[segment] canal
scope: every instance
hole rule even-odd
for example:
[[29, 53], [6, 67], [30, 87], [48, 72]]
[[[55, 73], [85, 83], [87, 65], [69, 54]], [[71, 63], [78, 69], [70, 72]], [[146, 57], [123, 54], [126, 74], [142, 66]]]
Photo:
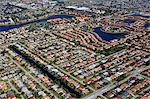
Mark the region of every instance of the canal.
[[59, 86], [61, 86], [69, 92], [70, 92], [72, 96], [76, 98], [80, 98], [81, 97], [81, 93], [80, 93], [76, 91], [65, 83], [66, 82], [61, 81], [63, 80], [59, 78], [57, 78], [52, 74], [48, 72], [48, 71], [43, 68], [45, 66], [41, 64], [40, 64], [32, 59], [31, 57], [25, 54], [21, 51], [16, 48], [16, 46], [10, 46], [12, 47], [8, 47], [18, 54], [24, 59], [32, 65], [39, 69], [41, 71], [56, 83], [59, 84], [61, 85]]
[[47, 20], [60, 18], [63, 19], [63, 18], [67, 19], [75, 17], [72, 15], [54, 15], [49, 17], [48, 18], [36, 20], [24, 23], [13, 25], [4, 26], [0, 26], [0, 32], [6, 31], [17, 28], [21, 27], [25, 25], [32, 24], [30, 23], [40, 22], [47, 21]]

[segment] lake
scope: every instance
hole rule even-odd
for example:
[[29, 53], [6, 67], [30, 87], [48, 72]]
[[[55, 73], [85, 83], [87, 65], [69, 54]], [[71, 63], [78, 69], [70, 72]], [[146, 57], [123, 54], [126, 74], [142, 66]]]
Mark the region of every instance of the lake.
[[118, 34], [114, 33], [116, 34], [110, 33], [109, 33], [102, 31], [103, 30], [99, 27], [95, 28], [94, 27], [94, 32], [98, 34], [103, 40], [108, 41], [109, 41], [120, 38], [125, 36], [125, 34], [123, 33], [116, 33]]
[[150, 27], [150, 23], [145, 23], [144, 26], [145, 28], [149, 28]]
[[124, 18], [123, 23], [127, 23], [129, 25], [135, 22], [135, 20], [129, 19], [125, 19]]

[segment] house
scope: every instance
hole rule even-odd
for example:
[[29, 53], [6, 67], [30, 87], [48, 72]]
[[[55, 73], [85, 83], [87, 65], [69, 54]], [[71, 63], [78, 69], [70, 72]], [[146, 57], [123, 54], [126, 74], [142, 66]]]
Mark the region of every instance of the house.
[[112, 92], [108, 92], [106, 95], [111, 98], [115, 96], [114, 95]]
[[121, 92], [122, 90], [122, 89], [118, 87], [115, 89], [117, 92]]
[[130, 86], [126, 83], [122, 84], [120, 87], [121, 89], [125, 89], [129, 87]]
[[7, 99], [18, 99], [14, 96], [11, 96]]

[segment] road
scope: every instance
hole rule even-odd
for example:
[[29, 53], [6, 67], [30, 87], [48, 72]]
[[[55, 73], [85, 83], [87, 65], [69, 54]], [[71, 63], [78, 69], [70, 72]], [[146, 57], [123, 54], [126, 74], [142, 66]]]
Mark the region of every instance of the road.
[[141, 74], [138, 74], [141, 76], [145, 78], [150, 80], [150, 78]]
[[[114, 88], [115, 87], [117, 86], [113, 83], [108, 85], [107, 85], [96, 91], [96, 90], [89, 86], [86, 86], [93, 91], [93, 93], [83, 98], [84, 99], [91, 99], [95, 98], [99, 95], [101, 95], [106, 92], [109, 91], [109, 90]], [[76, 81], [83, 85], [84, 85], [83, 81], [78, 80], [77, 78], [73, 76], [68, 72], [64, 71], [63, 69], [58, 66], [54, 64], [52, 65], [63, 73], [67, 75]], [[118, 83], [120, 84], [126, 81], [131, 77], [136, 75], [145, 69], [142, 68], [138, 68], [129, 74], [131, 75], [129, 76], [123, 80]], [[125, 50], [122, 50], [118, 52], [113, 54], [113, 55], [117, 55], [116, 54], [121, 52]], [[43, 60], [47, 62], [48, 62], [48, 60], [41, 57], [42, 59]], [[31, 50], [24, 46], [25, 48], [31, 52], [33, 52]], [[38, 54], [37, 56], [39, 57]], [[111, 56], [106, 56], [109, 57]]]
[[141, 94], [145, 91], [149, 90], [150, 88], [150, 86], [140, 92], [139, 94], [132, 98], [133, 99], [135, 99], [140, 96], [138, 95]]
[[[69, 77], [83, 85], [86, 85], [83, 83], [84, 82], [80, 80], [73, 76], [68, 72], [64, 70], [58, 66], [54, 64], [52, 66], [54, 67], [63, 73], [69, 76]], [[32, 53], [33, 53], [30, 49], [25, 46], [21, 44], [21, 46], [22, 46], [26, 49]], [[44, 57], [40, 57], [39, 55], [35, 55], [37, 56], [41, 58], [42, 58], [42, 60], [46, 61], [48, 64], [49, 61], [48, 60], [43, 58]], [[94, 92], [96, 90], [92, 88], [93, 87], [87, 86], [88, 88]], [[19, 42], [19, 44], [20, 44], [20, 43]]]
[[[41, 83], [37, 80], [27, 71], [21, 66], [19, 65], [21, 64], [19, 64], [15, 61], [12, 59], [12, 57], [7, 54], [5, 55], [10, 58], [12, 62], [16, 64], [19, 68], [25, 72], [25, 74], [29, 76], [35, 81], [46, 91], [52, 95], [54, 94]], [[59, 98], [54, 95], [56, 99], [57, 99]]]
[[[107, 85], [102, 88], [87, 96], [82, 99], [94, 99], [98, 96], [101, 95], [106, 92], [116, 87], [116, 85], [114, 84], [111, 84]], [[144, 69], [142, 68], [138, 68], [132, 72], [131, 72], [130, 76], [129, 76], [123, 80], [118, 83], [121, 84], [127, 81], [129, 78], [137, 75], [141, 72], [150, 68], [150, 67], [145, 67]]]
[[8, 82], [8, 83], [14, 91], [18, 94], [20, 94], [20, 92], [18, 92], [18, 91], [12, 84], [9, 78], [7, 82]]

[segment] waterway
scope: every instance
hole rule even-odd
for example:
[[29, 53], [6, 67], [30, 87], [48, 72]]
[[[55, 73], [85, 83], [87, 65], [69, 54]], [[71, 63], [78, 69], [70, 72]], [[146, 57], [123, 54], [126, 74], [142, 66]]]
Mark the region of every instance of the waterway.
[[[145, 18], [150, 18], [150, 16], [148, 15], [136, 14], [131, 15], [134, 16], [139, 16]], [[145, 28], [149, 28], [150, 27], [150, 23], [145, 23], [144, 26]]]
[[150, 23], [145, 23], [144, 27], [147, 28], [149, 28], [150, 27]]
[[129, 19], [125, 19], [124, 18], [123, 23], [127, 23], [129, 25], [135, 22], [135, 20]]
[[95, 28], [94, 27], [94, 32], [98, 34], [103, 40], [108, 41], [109, 41], [120, 38], [125, 36], [125, 34], [123, 33], [118, 33], [112, 34], [114, 33], [109, 33], [102, 31], [103, 30], [99, 27]]
[[55, 15], [48, 17], [48, 18], [36, 20], [24, 23], [20, 24], [12, 25], [4, 26], [0, 26], [0, 32], [6, 31], [17, 28], [22, 27], [22, 26], [26, 25], [37, 22], [41, 22], [46, 21], [52, 19], [62, 18], [63, 19], [64, 18], [69, 19], [67, 18], [72, 18], [75, 16], [69, 15]]
[[6, 22], [10, 22], [10, 20], [0, 20], [0, 23]]
[[134, 14], [131, 16], [139, 16], [145, 18], [150, 18], [150, 16], [146, 15], [138, 14]]
[[63, 81], [61, 80], [63, 79], [57, 78], [52, 74], [43, 68], [45, 66], [41, 64], [40, 64], [37, 62], [36, 62], [27, 55], [22, 52], [15, 47], [16, 46], [11, 46], [10, 49], [11, 49], [18, 54], [28, 62], [32, 65], [39, 69], [41, 71], [45, 74], [56, 83], [59, 84], [60, 84], [60, 86], [67, 90], [67, 91], [71, 93], [72, 96], [77, 98], [78, 99], [81, 97], [81, 93], [78, 92], [73, 89], [69, 86], [67, 85], [68, 84]]

